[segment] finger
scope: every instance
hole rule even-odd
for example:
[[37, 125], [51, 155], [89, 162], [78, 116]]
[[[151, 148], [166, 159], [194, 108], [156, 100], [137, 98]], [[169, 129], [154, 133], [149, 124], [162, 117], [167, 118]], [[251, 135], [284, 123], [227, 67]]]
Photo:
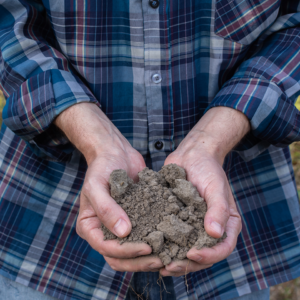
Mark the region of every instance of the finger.
[[215, 238], [220, 238], [223, 234], [225, 230], [226, 225], [229, 218], [229, 204], [231, 195], [231, 191], [229, 191], [228, 183], [223, 180], [218, 180], [218, 184], [213, 183], [207, 187], [205, 193], [205, 197], [207, 204], [207, 210], [204, 221], [204, 226], [207, 233], [211, 236]]
[[[125, 258], [151, 254], [152, 250], [150, 246], [144, 243], [125, 243], [120, 245], [119, 241], [115, 240], [108, 240], [104, 241], [104, 235], [101, 229], [101, 223], [99, 219], [96, 215], [91, 205], [85, 204], [86, 205], [80, 205], [79, 215], [78, 216], [76, 226], [76, 230], [79, 236], [84, 239], [89, 243], [91, 247], [103, 255], [114, 257], [123, 257]], [[81, 199], [81, 204], [87, 199]]]
[[121, 245], [119, 243], [117, 240], [108, 240], [110, 241], [105, 241], [101, 243], [100, 247], [100, 251], [99, 251], [102, 255], [113, 258], [133, 258], [137, 257], [151, 254], [152, 250], [150, 246], [144, 243], [125, 243]]
[[145, 255], [147, 255], [151, 254], [152, 250], [150, 246], [144, 243], [125, 243], [121, 245], [119, 243], [117, 240], [110, 240], [108, 241], [104, 241], [101, 246], [101, 250], [103, 254], [104, 255], [108, 257], [117, 258], [133, 258]]
[[110, 196], [108, 188], [108, 183], [103, 182], [106, 180], [99, 178], [91, 178], [86, 180], [83, 187], [82, 192], [82, 196], [88, 200], [81, 203], [83, 209], [87, 208], [85, 206], [90, 204], [93, 208], [95, 212], [102, 224], [104, 224], [106, 228], [119, 237], [123, 237], [127, 236], [130, 232], [132, 228], [131, 223], [127, 215], [123, 209], [116, 203], [114, 199]]
[[169, 272], [164, 269], [162, 269], [159, 271], [162, 276], [165, 277], [171, 276], [174, 277], [178, 277], [187, 275], [189, 273], [177, 273]]
[[125, 243], [121, 245], [118, 240], [108, 240], [104, 241], [104, 236], [102, 230], [99, 228], [101, 224], [97, 216], [90, 218], [80, 219], [80, 213], [79, 215], [76, 228], [78, 233], [80, 237], [84, 239], [88, 242], [90, 246], [101, 254], [105, 256], [125, 258], [130, 258], [149, 254], [153, 251], [150, 246], [144, 243]]
[[147, 256], [143, 257], [139, 257], [132, 259], [122, 259], [116, 258], [104, 257], [107, 262], [113, 270], [123, 272], [147, 272], [156, 271], [163, 267], [163, 265], [161, 261], [158, 257], [152, 256]]
[[239, 216], [231, 216], [228, 221], [226, 228], [227, 238], [222, 242], [218, 244], [211, 248], [204, 248], [200, 250], [193, 248], [187, 253], [187, 257], [192, 260], [197, 262], [200, 264], [208, 265], [209, 264], [214, 264], [226, 258], [231, 254], [235, 247], [237, 242], [237, 238], [241, 230], [241, 221]]
[[164, 268], [160, 270], [161, 275], [164, 276], [176, 276], [174, 277], [185, 275], [191, 272], [195, 272], [204, 269], [208, 268], [212, 266], [212, 264], [208, 265], [199, 264], [193, 261], [187, 259], [179, 261], [175, 261], [171, 263]]

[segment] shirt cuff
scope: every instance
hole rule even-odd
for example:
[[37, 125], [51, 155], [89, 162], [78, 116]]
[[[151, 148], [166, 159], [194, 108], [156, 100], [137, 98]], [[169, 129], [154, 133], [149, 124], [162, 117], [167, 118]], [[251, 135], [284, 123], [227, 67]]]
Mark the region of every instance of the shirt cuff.
[[251, 129], [250, 133], [244, 138], [234, 150], [238, 152], [242, 156], [244, 160], [248, 161], [254, 158], [261, 153], [271, 145], [279, 147], [285, 147], [292, 143], [295, 130], [295, 122], [299, 116], [299, 112], [292, 101], [282, 91], [275, 83], [265, 80], [254, 78], [233, 78], [224, 85], [210, 104], [206, 110], [219, 106], [229, 107], [237, 110], [245, 114], [250, 121]]
[[53, 124], [53, 120], [63, 111], [73, 105], [84, 102], [94, 103], [100, 107], [99, 102], [77, 76], [75, 76], [69, 72], [55, 69], [37, 74], [26, 81], [7, 99], [6, 104], [3, 110], [3, 121], [7, 127], [11, 129], [14, 133], [26, 141], [37, 156], [42, 157], [47, 157], [54, 160], [63, 161], [70, 159], [73, 151], [75, 149], [63, 133]]

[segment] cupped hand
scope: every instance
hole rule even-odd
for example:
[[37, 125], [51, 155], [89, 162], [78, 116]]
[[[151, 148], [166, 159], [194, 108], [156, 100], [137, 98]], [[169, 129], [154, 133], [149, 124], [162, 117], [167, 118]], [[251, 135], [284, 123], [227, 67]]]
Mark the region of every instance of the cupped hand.
[[86, 240], [95, 250], [102, 254], [111, 267], [115, 270], [120, 271], [151, 271], [156, 270], [162, 266], [160, 259], [153, 257], [139, 257], [151, 253], [151, 248], [147, 245], [143, 243], [138, 244], [134, 243], [125, 243], [120, 245], [118, 240], [103, 240], [103, 234], [100, 228], [102, 223], [113, 233], [119, 237], [125, 237], [131, 232], [131, 224], [129, 219], [125, 212], [110, 196], [108, 181], [110, 174], [113, 170], [120, 169], [126, 170], [127, 173], [131, 178], [136, 179], [137, 173], [145, 167], [144, 161], [141, 155], [133, 149], [125, 151], [116, 148], [108, 153], [103, 153], [95, 158], [89, 165], [80, 198], [80, 208], [76, 227], [78, 235]]
[[[248, 121], [242, 114], [231, 109], [224, 108], [217, 108], [211, 109], [187, 136], [175, 151], [166, 158], [165, 165], [175, 163], [185, 169], [187, 174], [187, 179], [198, 189], [200, 196], [204, 198], [207, 204], [207, 211], [204, 221], [204, 226], [207, 233], [214, 238], [220, 238], [225, 231], [227, 235], [226, 239], [211, 248], [203, 248], [199, 250], [192, 248], [187, 254], [188, 259], [181, 261], [175, 261], [159, 271], [164, 276], [179, 276], [194, 272], [210, 267], [214, 264], [228, 257], [232, 252], [236, 245], [238, 236], [242, 228], [241, 221], [226, 175], [222, 167], [223, 162], [226, 155], [238, 141], [239, 142], [249, 129]], [[228, 120], [234, 123], [237, 127], [232, 128]]]
[[69, 139], [83, 154], [87, 160], [88, 166], [80, 197], [80, 205], [76, 228], [78, 235], [89, 243], [91, 247], [103, 255], [110, 266], [117, 271], [129, 271], [133, 272], [142, 271], [156, 271], [163, 266], [159, 258], [152, 256], [142, 257], [151, 253], [151, 247], [144, 243], [125, 243], [120, 245], [118, 240], [105, 240], [101, 229], [101, 223], [105, 226], [118, 237], [126, 237], [130, 232], [132, 227], [129, 219], [126, 213], [115, 201], [110, 195], [108, 179], [113, 170], [120, 169], [126, 170], [128, 176], [137, 181], [137, 175], [145, 166], [145, 162], [141, 154], [133, 148], [130, 144], [98, 107], [93, 104], [85, 103], [81, 103], [73, 106], [60, 115], [55, 124], [66, 134]]
[[207, 268], [229, 256], [235, 247], [238, 235], [241, 230], [241, 219], [236, 207], [226, 176], [221, 166], [216, 160], [206, 153], [198, 151], [194, 153], [195, 148], [189, 153], [184, 153], [180, 154], [175, 152], [166, 159], [165, 164], [175, 163], [185, 169], [187, 173], [187, 180], [191, 181], [197, 188], [201, 196], [205, 199], [208, 209], [204, 221], [205, 230], [211, 237], [219, 238], [226, 232], [227, 236], [225, 240], [211, 248], [204, 248], [200, 250], [193, 248], [188, 252], [187, 256], [190, 261], [186, 260], [173, 262], [160, 271], [163, 276], [180, 276], [192, 272]]

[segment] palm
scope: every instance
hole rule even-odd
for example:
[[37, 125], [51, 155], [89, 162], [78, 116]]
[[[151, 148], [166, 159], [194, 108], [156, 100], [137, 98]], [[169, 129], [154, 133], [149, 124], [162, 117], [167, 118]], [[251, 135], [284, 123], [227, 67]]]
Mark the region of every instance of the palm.
[[201, 196], [206, 200], [210, 198], [210, 194], [216, 191], [216, 184], [219, 188], [222, 184], [225, 191], [225, 186], [227, 186], [227, 179], [225, 173], [220, 165], [213, 159], [208, 155], [201, 154], [201, 155], [194, 157], [188, 157], [187, 155], [179, 156], [174, 152], [170, 155], [169, 155], [165, 162], [165, 164], [175, 163], [185, 169], [187, 173], [187, 180], [191, 181], [197, 188]]
[[[212, 230], [211, 223], [219, 219], [225, 219], [227, 238], [220, 244], [218, 244], [212, 248], [201, 249], [200, 251], [194, 248], [189, 251], [187, 255], [191, 260], [189, 263], [187, 260], [180, 262], [172, 263], [160, 272], [165, 276], [179, 276], [188, 272], [192, 272], [206, 268], [228, 256], [233, 250], [236, 244], [237, 236], [241, 229], [241, 221], [224, 171], [219, 163], [210, 155], [204, 151], [196, 151], [192, 150], [193, 153], [179, 149], [168, 156], [164, 165], [175, 163], [185, 169], [187, 174], [187, 179], [193, 183], [197, 188], [201, 196], [206, 200], [208, 207], [204, 222], [205, 228], [208, 234], [214, 237], [219, 238], [223, 233], [218, 233]], [[199, 255], [203, 257], [200, 263], [193, 260]], [[181, 266], [182, 272], [178, 271]]]
[[[97, 237], [97, 239], [90, 239], [90, 244], [94, 249], [98, 249], [101, 241], [103, 240], [103, 234], [101, 230], [101, 223], [99, 215], [105, 217], [106, 210], [105, 206], [101, 200], [102, 197], [110, 197], [109, 185], [108, 183], [109, 177], [112, 171], [118, 169], [124, 169], [131, 178], [136, 179], [138, 173], [145, 167], [145, 163], [141, 155], [133, 149], [128, 153], [123, 153], [123, 155], [113, 155], [108, 153], [104, 153], [96, 158], [89, 166], [86, 176], [81, 196], [81, 204], [80, 206], [81, 210], [77, 222], [77, 233], [82, 236], [82, 232], [89, 232], [91, 236]], [[120, 244], [115, 240], [105, 242], [107, 248], [119, 248]], [[96, 197], [96, 202], [86, 201], [86, 199], [91, 199]], [[94, 195], [97, 190], [98, 195]], [[126, 252], [122, 255], [126, 256]]]

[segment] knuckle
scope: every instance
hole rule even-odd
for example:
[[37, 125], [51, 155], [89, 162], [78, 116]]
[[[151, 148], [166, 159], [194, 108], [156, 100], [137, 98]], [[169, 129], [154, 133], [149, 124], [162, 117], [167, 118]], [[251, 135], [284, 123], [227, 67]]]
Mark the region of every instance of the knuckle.
[[112, 250], [103, 239], [97, 239], [97, 251], [102, 255], [111, 259], [114, 259], [115, 256], [114, 255], [115, 251]]
[[142, 154], [137, 151], [136, 153], [136, 157], [138, 161], [140, 164], [144, 164], [144, 159], [142, 155]]
[[227, 256], [228, 256], [234, 251], [236, 244], [236, 239], [235, 242], [230, 245], [229, 246], [226, 252], [227, 252]]
[[234, 216], [235, 226], [236, 227], [237, 235], [239, 235], [242, 230], [242, 220], [240, 215], [237, 211], [233, 211], [235, 212], [230, 214], [233, 216]]
[[79, 237], [83, 238], [83, 235], [81, 226], [78, 220], [76, 223], [76, 232]]
[[81, 191], [84, 196], [88, 197], [92, 188], [92, 184], [90, 180], [86, 179], [84, 182], [83, 186], [82, 187], [82, 191]]
[[112, 259], [109, 261], [108, 262], [111, 268], [115, 271], [121, 271], [120, 266], [119, 260], [117, 259]]
[[111, 214], [111, 208], [109, 206], [105, 205], [101, 205], [98, 209], [98, 210], [97, 214], [101, 221], [108, 219], [109, 219], [109, 218]]
[[101, 251], [99, 251], [99, 247], [98, 244], [94, 243], [91, 243], [89, 239], [87, 239], [87, 241], [92, 248], [93, 249], [98, 252], [102, 255], [103, 255]]
[[222, 215], [223, 215], [228, 219], [230, 215], [230, 214], [229, 210], [228, 205], [224, 204], [226, 203], [222, 203], [220, 204], [219, 205], [219, 210], [221, 211]]
[[114, 271], [118, 271], [117, 266], [113, 263], [111, 263], [110, 266]]
[[194, 159], [198, 154], [196, 149], [192, 147], [193, 148], [189, 148], [188, 151], [185, 152], [186, 160], [189, 161], [194, 161]]
[[227, 253], [227, 257], [229, 257], [234, 250], [235, 246], [231, 247], [230, 247], [228, 252]]
[[98, 242], [97, 249], [94, 250], [98, 251], [101, 255], [109, 257], [112, 255], [109, 255], [109, 254], [103, 246], [102, 242]]
[[209, 264], [205, 266], [204, 269], [212, 268], [211, 267], [215, 264]]
[[89, 174], [85, 179], [81, 190], [82, 194], [88, 198], [90, 198], [92, 194], [92, 192], [95, 188], [95, 186], [104, 185], [105, 185], [105, 181], [103, 177], [101, 176], [97, 176]]
[[142, 266], [138, 266], [138, 270], [139, 268], [138, 272], [148, 272], [152, 270], [153, 269], [151, 265], [152, 264], [146, 264]]
[[239, 235], [241, 233], [242, 229], [242, 223], [240, 219], [239, 223], [238, 232]]

